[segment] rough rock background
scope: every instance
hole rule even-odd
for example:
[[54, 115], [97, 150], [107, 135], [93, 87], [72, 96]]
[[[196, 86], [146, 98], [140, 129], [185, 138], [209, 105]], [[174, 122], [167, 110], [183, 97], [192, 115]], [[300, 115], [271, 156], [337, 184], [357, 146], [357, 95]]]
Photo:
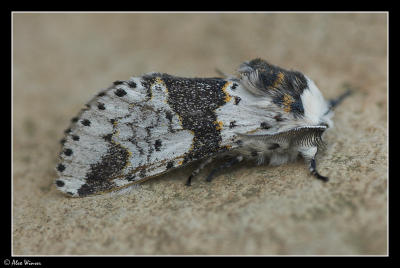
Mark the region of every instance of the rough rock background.
[[[115, 14], [13, 13], [13, 26], [13, 254], [21, 255], [68, 255], [207, 254], [238, 254], [242, 255], [309, 254], [363, 254], [386, 255], [387, 249], [387, 14], [383, 13], [256, 13], [193, 14], [147, 13]], [[157, 71], [184, 76], [216, 76], [215, 67], [232, 74], [240, 63], [259, 56], [285, 68], [300, 70], [314, 80], [328, 99], [344, 92], [344, 84], [350, 85], [357, 91], [335, 111], [335, 128], [326, 134], [327, 150], [318, 157], [320, 173], [330, 176], [330, 182], [325, 184], [311, 177], [302, 161], [278, 167], [257, 166], [247, 162], [218, 176], [211, 184], [203, 182], [212, 165], [199, 174], [189, 189], [183, 184], [193, 167], [184, 168], [151, 180], [121, 194], [109, 194], [79, 199], [67, 198], [56, 190], [53, 184], [60, 140], [71, 119], [98, 90], [108, 86], [112, 81], [152, 71]]]

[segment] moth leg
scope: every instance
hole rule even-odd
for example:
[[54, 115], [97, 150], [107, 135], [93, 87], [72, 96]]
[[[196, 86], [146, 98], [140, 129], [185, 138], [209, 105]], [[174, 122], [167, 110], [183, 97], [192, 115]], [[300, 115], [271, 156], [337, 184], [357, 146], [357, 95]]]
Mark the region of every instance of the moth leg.
[[310, 160], [310, 164], [309, 169], [312, 175], [316, 177], [316, 178], [321, 180], [325, 182], [326, 182], [330, 179], [328, 177], [320, 175], [316, 169], [316, 165], [315, 158], [313, 158]]
[[310, 148], [305, 148], [300, 150], [300, 152], [304, 158], [306, 162], [309, 166], [309, 169], [312, 175], [316, 177], [316, 178], [325, 182], [326, 182], [330, 179], [328, 177], [320, 175], [317, 170], [316, 168], [316, 164], [315, 157], [318, 150], [318, 148], [316, 147], [312, 147]]
[[207, 164], [211, 163], [214, 159], [214, 157], [211, 157], [206, 160], [202, 162], [198, 168], [194, 170], [188, 178], [185, 185], [188, 186], [192, 185], [191, 184], [191, 181], [193, 177], [197, 175]]
[[208, 176], [207, 176], [206, 180], [207, 182], [211, 182], [215, 174], [216, 173], [221, 170], [227, 168], [228, 168], [242, 161], [244, 156], [240, 155], [235, 157], [234, 158], [218, 167], [212, 170]]

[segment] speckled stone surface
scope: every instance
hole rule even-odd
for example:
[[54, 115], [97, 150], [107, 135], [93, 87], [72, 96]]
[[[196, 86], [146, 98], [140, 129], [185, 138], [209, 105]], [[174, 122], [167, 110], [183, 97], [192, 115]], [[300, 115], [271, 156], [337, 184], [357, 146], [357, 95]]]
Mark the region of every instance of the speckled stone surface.
[[[16, 13], [13, 19], [13, 255], [95, 255], [200, 254], [279, 255], [284, 254], [387, 255], [387, 15], [383, 13], [333, 14], [324, 13], [258, 14], [50, 14]], [[195, 165], [175, 171], [144, 183], [122, 193], [75, 199], [66, 197], [56, 190], [54, 184], [56, 163], [63, 131], [87, 100], [99, 90], [108, 86], [112, 81], [152, 71], [166, 72], [174, 75], [207, 77], [216, 76], [215, 67], [233, 74], [239, 64], [258, 56], [280, 66], [299, 70], [313, 79], [327, 98], [335, 97], [344, 91], [343, 84], [350, 84], [356, 92], [338, 108], [334, 118], [335, 128], [326, 134], [327, 149], [317, 157], [320, 173], [331, 178], [326, 184], [311, 177], [302, 161], [277, 167], [260, 166], [244, 163], [216, 177], [212, 183], [205, 182], [205, 177], [215, 163], [200, 173], [189, 188], [183, 184]]]

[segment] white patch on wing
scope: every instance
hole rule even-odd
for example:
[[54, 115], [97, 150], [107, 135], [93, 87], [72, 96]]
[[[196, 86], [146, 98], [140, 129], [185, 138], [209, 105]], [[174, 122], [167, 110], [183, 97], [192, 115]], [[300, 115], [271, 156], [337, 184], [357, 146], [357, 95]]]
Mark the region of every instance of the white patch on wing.
[[[109, 122], [103, 122], [105, 121], [103, 116], [99, 116], [92, 108], [91, 110], [85, 111], [81, 116], [81, 117], [78, 122], [72, 130], [77, 129], [81, 132], [82, 132], [90, 136], [102, 137], [103, 136], [108, 134], [112, 132], [112, 124]], [[90, 125], [86, 126], [81, 123], [85, 120], [88, 120], [90, 123]]]
[[[90, 110], [92, 114], [95, 114], [108, 120], [123, 117], [129, 114], [129, 109], [131, 104], [125, 101], [122, 101], [121, 98], [115, 98], [110, 94], [114, 94], [112, 92], [108, 92], [109, 96], [105, 96], [101, 97], [94, 102], [92, 106], [93, 106], [91, 110]], [[103, 110], [98, 109], [97, 105], [100, 103], [103, 103], [105, 109]]]
[[85, 182], [84, 179], [82, 179], [74, 177], [65, 176], [61, 176], [56, 180], [64, 182], [64, 185], [61, 187], [56, 186], [59, 190], [71, 196], [75, 197], [79, 196], [77, 192]]
[[[91, 165], [95, 164], [101, 161], [102, 156], [106, 154], [108, 150], [108, 145], [102, 137], [95, 136], [103, 131], [95, 131], [91, 133], [87, 131], [87, 127], [83, 126], [78, 123], [73, 126], [70, 133], [67, 137], [60, 156], [61, 159], [60, 164], [64, 166], [63, 171], [58, 171], [59, 179], [63, 181], [65, 185], [57, 188], [66, 193], [70, 192], [77, 195], [77, 190], [84, 184], [87, 173], [90, 171]], [[66, 156], [65, 152], [66, 149], [71, 150], [71, 154]], [[77, 136], [80, 140], [74, 140], [71, 136]], [[107, 127], [103, 124], [103, 128]]]
[[[261, 131], [266, 132], [273, 132], [276, 128], [275, 119], [272, 118], [276, 115], [275, 108], [271, 103], [269, 99], [256, 96], [251, 93], [240, 84], [232, 91], [232, 84], [224, 90], [232, 97], [230, 101], [216, 110], [217, 120], [223, 123], [223, 126], [221, 131], [222, 141], [222, 145], [232, 145], [232, 138], [236, 136], [236, 133], [244, 134], [251, 133], [255, 134]], [[267, 122], [271, 122], [271, 128], [267, 131], [260, 128], [261, 122]], [[240, 101], [238, 105], [235, 104], [235, 96], [240, 97]], [[230, 123], [234, 121], [234, 127], [230, 127]]]

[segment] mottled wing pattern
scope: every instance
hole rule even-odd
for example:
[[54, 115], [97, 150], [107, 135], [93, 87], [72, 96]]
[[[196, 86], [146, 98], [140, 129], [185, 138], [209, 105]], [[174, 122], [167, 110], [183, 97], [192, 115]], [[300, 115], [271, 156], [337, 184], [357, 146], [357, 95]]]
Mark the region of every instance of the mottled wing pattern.
[[74, 119], [63, 140], [63, 149], [60, 155], [61, 160], [57, 167], [59, 177], [56, 181], [57, 188], [71, 196], [85, 196], [104, 192], [124, 187], [131, 184], [163, 173], [173, 168], [228, 150], [228, 146], [222, 145], [222, 122], [218, 121], [216, 110], [230, 102], [239, 102], [228, 95], [226, 88], [234, 86], [232, 82], [223, 79], [213, 78], [179, 78], [165, 74], [153, 73], [140, 77], [132, 78], [126, 81], [117, 81], [109, 88], [101, 92], [87, 104], [85, 109]]

